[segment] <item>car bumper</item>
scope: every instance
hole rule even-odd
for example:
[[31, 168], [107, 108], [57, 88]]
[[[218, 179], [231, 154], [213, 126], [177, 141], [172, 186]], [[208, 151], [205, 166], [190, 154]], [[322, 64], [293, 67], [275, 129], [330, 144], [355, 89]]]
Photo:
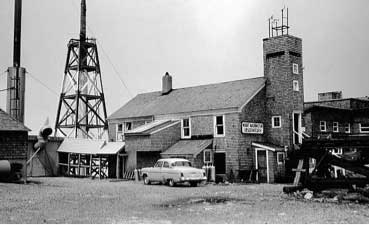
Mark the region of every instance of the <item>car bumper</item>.
[[199, 182], [206, 181], [207, 179], [206, 175], [205, 177], [197, 178], [199, 177], [194, 178], [190, 177], [181, 177], [178, 182], [195, 182], [195, 181]]

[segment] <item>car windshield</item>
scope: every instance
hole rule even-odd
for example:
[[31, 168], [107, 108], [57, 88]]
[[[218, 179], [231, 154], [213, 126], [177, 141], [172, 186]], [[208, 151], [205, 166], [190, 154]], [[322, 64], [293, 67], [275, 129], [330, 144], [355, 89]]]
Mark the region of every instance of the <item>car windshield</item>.
[[191, 163], [187, 161], [175, 161], [177, 162], [173, 162], [172, 165], [173, 166], [180, 166], [187, 167], [191, 167]]

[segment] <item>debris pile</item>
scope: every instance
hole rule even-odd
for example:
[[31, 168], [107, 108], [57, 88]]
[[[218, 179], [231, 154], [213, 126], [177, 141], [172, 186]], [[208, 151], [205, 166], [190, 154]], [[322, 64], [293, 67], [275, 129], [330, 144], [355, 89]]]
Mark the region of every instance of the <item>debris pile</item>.
[[329, 189], [318, 191], [313, 191], [307, 188], [290, 190], [284, 190], [284, 192], [298, 199], [302, 199], [310, 201], [318, 202], [347, 203], [353, 202], [358, 203], [369, 203], [369, 186], [364, 187], [355, 187], [355, 186], [349, 189]]

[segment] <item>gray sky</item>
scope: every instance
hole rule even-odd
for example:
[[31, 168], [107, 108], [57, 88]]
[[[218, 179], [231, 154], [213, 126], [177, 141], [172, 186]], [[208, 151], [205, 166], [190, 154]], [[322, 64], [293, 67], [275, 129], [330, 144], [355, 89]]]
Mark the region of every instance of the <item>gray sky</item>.
[[[326, 0], [322, 1], [280, 0], [156, 0], [87, 0], [87, 36], [98, 38], [98, 47], [108, 114], [108, 116], [138, 93], [161, 90], [161, 77], [168, 71], [173, 77], [173, 87], [177, 88], [219, 82], [263, 76], [262, 41], [268, 34], [267, 18], [273, 14], [280, 17], [280, 10], [285, 4], [289, 9], [290, 34], [303, 38], [304, 84], [306, 101], [316, 100], [318, 92], [342, 90], [344, 97], [356, 97], [369, 95], [368, 85], [369, 81], [368, 65], [369, 53], [369, 1], [365, 0]], [[68, 42], [70, 38], [79, 38], [79, 0], [23, 0], [21, 65], [31, 74], [27, 76], [26, 89], [25, 123], [35, 134], [48, 116], [53, 127], [54, 126], [65, 62]], [[6, 88], [6, 75], [2, 72], [12, 65], [13, 50], [13, 22], [14, 0], [0, 0], [0, 89]], [[0, 92], [0, 108], [5, 109], [6, 92]], [[123, 79], [129, 90], [123, 86], [118, 76]], [[40, 79], [52, 92], [35, 80]]]

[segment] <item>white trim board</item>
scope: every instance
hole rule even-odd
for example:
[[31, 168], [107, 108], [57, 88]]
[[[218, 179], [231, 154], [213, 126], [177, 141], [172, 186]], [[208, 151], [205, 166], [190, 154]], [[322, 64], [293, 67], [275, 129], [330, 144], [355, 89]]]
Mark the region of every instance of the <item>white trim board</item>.
[[277, 149], [268, 146], [256, 143], [252, 143], [252, 146], [264, 149], [265, 150], [269, 150], [275, 152], [276, 150]]

